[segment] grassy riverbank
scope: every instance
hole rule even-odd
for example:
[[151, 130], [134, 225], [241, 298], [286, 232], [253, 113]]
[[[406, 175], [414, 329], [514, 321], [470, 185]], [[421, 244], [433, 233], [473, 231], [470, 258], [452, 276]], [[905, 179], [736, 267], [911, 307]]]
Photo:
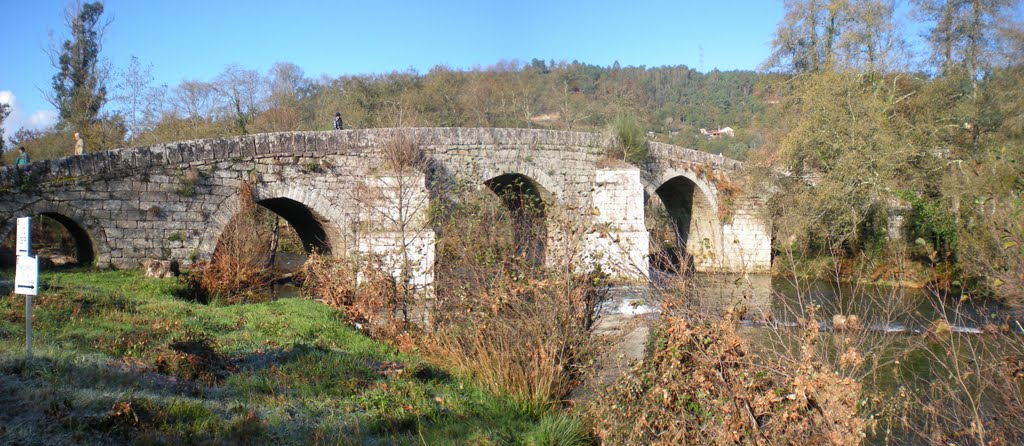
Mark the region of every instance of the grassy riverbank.
[[337, 310], [306, 299], [283, 299], [259, 304], [208, 306], [177, 299], [178, 281], [147, 279], [137, 272], [68, 271], [41, 275], [45, 288], [34, 301], [34, 360], [24, 360], [24, 297], [10, 294], [11, 271], [0, 272], [0, 366], [0, 443], [53, 444], [105, 444], [131, 442], [166, 443], [429, 444], [559, 444], [560, 439], [581, 442], [583, 429], [575, 419], [491, 394], [435, 365], [370, 339], [343, 323]]

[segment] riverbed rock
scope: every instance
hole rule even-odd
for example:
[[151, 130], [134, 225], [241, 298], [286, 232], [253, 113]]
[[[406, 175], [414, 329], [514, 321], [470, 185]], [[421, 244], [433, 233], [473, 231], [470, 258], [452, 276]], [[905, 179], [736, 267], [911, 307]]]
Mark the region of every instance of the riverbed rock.
[[177, 276], [179, 272], [178, 263], [175, 261], [151, 259], [147, 259], [142, 262], [146, 277], [164, 278], [168, 278]]

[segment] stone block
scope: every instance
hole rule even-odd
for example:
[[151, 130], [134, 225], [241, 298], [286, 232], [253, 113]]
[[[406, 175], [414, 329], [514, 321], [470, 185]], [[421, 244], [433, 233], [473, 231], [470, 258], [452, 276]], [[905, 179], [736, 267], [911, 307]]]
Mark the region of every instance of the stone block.
[[163, 278], [168, 278], [177, 276], [180, 273], [177, 261], [150, 259], [144, 259], [142, 264], [146, 277]]

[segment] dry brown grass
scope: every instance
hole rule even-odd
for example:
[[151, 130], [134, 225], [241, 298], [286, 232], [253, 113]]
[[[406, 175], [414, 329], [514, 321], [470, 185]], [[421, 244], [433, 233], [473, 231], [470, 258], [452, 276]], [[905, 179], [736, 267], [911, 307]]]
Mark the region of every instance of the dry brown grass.
[[591, 278], [579, 277], [566, 281], [559, 277], [538, 275], [530, 278], [512, 275], [503, 275], [483, 289], [478, 289], [477, 299], [460, 298], [458, 302], [449, 302], [445, 307], [450, 314], [421, 340], [422, 351], [429, 357], [467, 372], [487, 389], [499, 394], [509, 394], [538, 407], [546, 407], [559, 402], [577, 385], [583, 371], [583, 366], [591, 355], [590, 336], [598, 294]]
[[378, 266], [368, 263], [361, 264], [350, 259], [324, 257], [314, 252], [304, 264], [300, 278], [305, 292], [328, 305], [340, 310], [348, 321], [353, 323], [366, 324], [368, 329], [380, 330], [388, 323], [397, 322], [400, 292], [395, 280]]

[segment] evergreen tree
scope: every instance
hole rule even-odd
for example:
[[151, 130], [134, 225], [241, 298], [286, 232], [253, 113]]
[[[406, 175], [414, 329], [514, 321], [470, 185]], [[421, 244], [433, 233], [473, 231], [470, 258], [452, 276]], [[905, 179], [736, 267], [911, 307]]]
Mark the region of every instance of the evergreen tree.
[[9, 115], [11, 111], [10, 109], [10, 105], [6, 103], [0, 103], [0, 157], [6, 150], [6, 143], [4, 133], [4, 124], [6, 119]]
[[53, 94], [49, 101], [58, 109], [61, 122], [76, 131], [85, 131], [98, 120], [100, 110], [105, 103], [107, 91], [99, 63], [102, 35], [107, 22], [102, 22], [101, 18], [104, 8], [102, 2], [75, 4], [67, 13], [66, 20], [71, 35], [62, 44], [59, 49], [54, 49], [54, 63], [58, 71], [52, 79]]

